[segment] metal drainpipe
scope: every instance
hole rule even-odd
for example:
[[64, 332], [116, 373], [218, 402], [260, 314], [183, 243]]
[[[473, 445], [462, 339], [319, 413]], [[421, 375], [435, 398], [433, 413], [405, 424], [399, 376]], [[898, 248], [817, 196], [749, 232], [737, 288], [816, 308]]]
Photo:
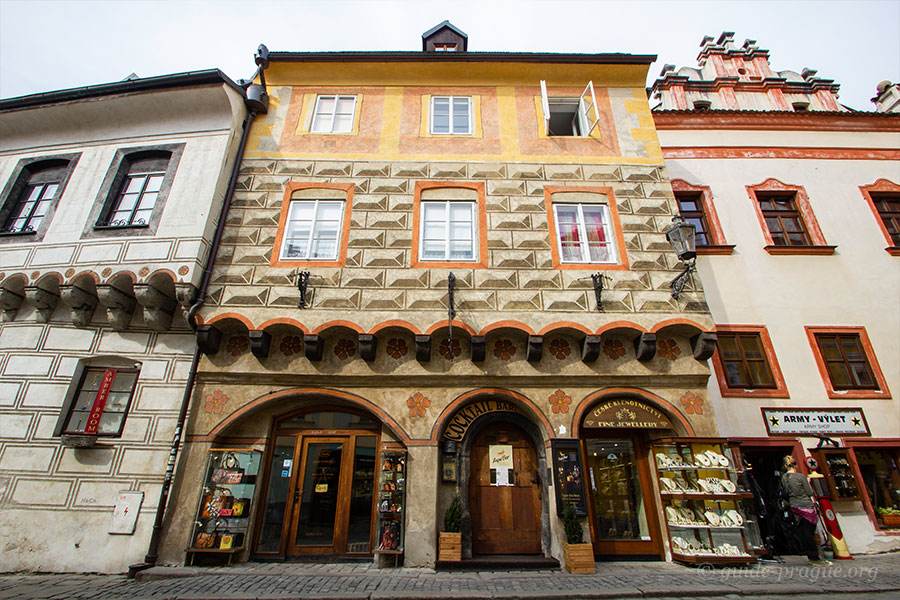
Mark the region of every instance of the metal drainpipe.
[[[161, 490], [148, 550], [143, 562], [129, 565], [128, 578], [134, 578], [137, 572], [154, 566], [158, 558], [158, 553], [165, 513], [179, 448], [194, 386], [201, 354], [200, 346], [196, 346], [194, 353], [183, 396]], [[258, 111], [254, 109], [249, 112], [244, 121], [242, 135], [232, 171], [224, 202], [201, 284], [194, 303], [187, 312], [187, 322], [196, 333], [197, 327], [195, 315], [204, 302], [211, 277], [212, 269], [224, 231], [227, 214], [232, 202], [238, 174], [249, 134], [250, 126]]]

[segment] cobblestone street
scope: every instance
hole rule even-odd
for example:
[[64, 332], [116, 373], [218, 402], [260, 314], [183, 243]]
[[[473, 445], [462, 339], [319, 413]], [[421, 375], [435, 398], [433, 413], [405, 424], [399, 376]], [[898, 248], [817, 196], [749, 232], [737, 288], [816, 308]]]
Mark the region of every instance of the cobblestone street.
[[399, 600], [450, 598], [472, 599], [571, 599], [631, 597], [677, 598], [710, 597], [770, 598], [787, 595], [798, 600], [827, 597], [877, 599], [900, 598], [900, 554], [894, 553], [836, 562], [832, 567], [811, 568], [803, 557], [788, 557], [784, 564], [767, 564], [748, 569], [723, 569], [709, 570], [668, 563], [598, 563], [595, 575], [573, 575], [560, 571], [438, 572], [428, 569], [376, 569], [367, 564], [271, 564], [251, 563], [233, 567], [179, 568], [158, 567], [140, 573], [135, 581], [120, 575], [11, 574], [0, 575], [0, 599], [79, 600], [142, 600], [146, 599], [213, 600], [272, 600], [289, 598]]

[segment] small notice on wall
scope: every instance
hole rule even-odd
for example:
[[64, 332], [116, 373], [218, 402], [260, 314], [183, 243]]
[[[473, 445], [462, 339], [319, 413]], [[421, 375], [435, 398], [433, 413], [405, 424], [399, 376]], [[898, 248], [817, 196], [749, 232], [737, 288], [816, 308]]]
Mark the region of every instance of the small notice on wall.
[[118, 495], [108, 533], [122, 535], [133, 535], [135, 528], [137, 519], [144, 496], [144, 492], [132, 491], [122, 491]]
[[490, 468], [497, 469], [509, 469], [513, 468], [513, 450], [511, 445], [490, 445], [489, 450]]

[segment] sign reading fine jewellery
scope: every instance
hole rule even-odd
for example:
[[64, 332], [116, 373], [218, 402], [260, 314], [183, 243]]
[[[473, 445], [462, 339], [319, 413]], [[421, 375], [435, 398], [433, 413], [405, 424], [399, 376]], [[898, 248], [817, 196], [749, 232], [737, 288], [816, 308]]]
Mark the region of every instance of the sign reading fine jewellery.
[[626, 399], [617, 399], [603, 403], [592, 410], [584, 419], [583, 426], [593, 428], [641, 428], [664, 429], [672, 428], [671, 421], [660, 410], [636, 400]]
[[450, 420], [444, 433], [444, 438], [448, 440], [460, 442], [471, 424], [478, 417], [488, 413], [499, 412], [517, 412], [515, 405], [506, 401], [489, 399], [474, 402], [460, 409]]
[[771, 408], [761, 408], [767, 431], [770, 436], [777, 435], [795, 436], [800, 435], [816, 435], [871, 436], [862, 408], [847, 408], [843, 409], [829, 408], [795, 408], [791, 409]]

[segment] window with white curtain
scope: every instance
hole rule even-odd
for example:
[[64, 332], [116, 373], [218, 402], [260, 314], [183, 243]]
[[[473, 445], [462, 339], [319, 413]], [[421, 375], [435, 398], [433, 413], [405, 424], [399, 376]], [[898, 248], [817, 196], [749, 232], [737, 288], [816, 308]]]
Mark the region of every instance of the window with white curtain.
[[556, 225], [558, 246], [561, 263], [616, 263], [617, 259], [613, 234], [610, 222], [609, 209], [605, 204], [553, 204]]

